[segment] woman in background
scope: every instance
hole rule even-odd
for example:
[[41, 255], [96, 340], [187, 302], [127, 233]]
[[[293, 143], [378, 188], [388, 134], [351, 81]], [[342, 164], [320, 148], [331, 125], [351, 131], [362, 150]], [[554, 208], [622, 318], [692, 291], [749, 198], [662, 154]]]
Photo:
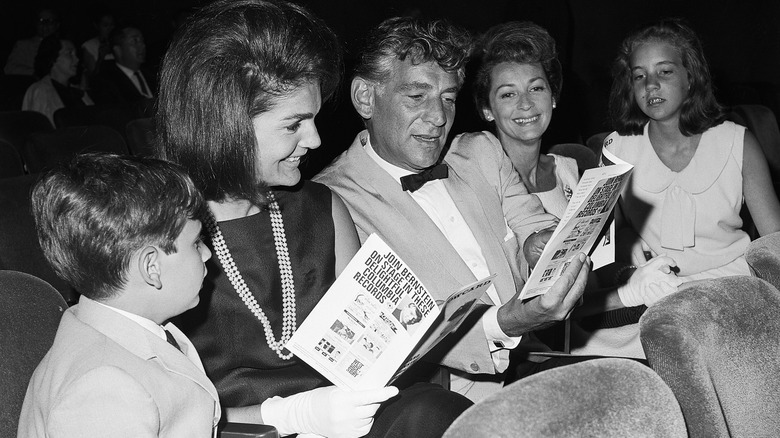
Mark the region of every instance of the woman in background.
[[54, 124], [53, 114], [57, 110], [64, 107], [78, 107], [94, 104], [88, 94], [70, 83], [71, 79], [76, 75], [79, 62], [74, 44], [70, 40], [62, 39], [56, 34], [43, 38], [40, 44], [35, 59], [35, 73], [40, 79], [29, 87], [23, 99], [22, 110], [36, 111], [43, 114]]

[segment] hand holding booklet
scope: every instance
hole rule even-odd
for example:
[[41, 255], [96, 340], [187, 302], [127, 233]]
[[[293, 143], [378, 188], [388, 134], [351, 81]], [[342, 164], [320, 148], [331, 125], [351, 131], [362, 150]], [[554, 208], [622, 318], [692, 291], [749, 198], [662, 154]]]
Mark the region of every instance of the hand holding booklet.
[[614, 164], [586, 170], [580, 180], [559, 223], [545, 247], [538, 261], [521, 292], [519, 299], [527, 299], [546, 293], [565, 270], [574, 256], [580, 252], [589, 253], [609, 220], [611, 213], [633, 170], [633, 165], [617, 160]]
[[418, 278], [390, 247], [376, 235], [372, 234], [288, 342], [285, 347], [340, 388], [352, 390], [379, 388], [391, 383], [448, 334], [456, 330], [492, 282], [492, 276], [478, 281], [453, 292], [446, 300], [436, 301]]

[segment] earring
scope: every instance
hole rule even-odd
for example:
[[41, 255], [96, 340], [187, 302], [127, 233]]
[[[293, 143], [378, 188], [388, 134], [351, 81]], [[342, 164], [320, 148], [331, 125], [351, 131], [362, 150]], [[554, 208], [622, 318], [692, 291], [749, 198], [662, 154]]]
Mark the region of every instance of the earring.
[[553, 98], [552, 104], [552, 108], [555, 109], [557, 105], [556, 106], [556, 102]]

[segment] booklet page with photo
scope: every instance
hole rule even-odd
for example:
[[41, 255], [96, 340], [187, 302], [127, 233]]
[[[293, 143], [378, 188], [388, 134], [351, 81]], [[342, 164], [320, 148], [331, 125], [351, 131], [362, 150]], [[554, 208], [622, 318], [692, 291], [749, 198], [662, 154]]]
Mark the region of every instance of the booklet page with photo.
[[589, 253], [609, 221], [611, 213], [631, 174], [634, 166], [623, 162], [586, 170], [580, 180], [559, 223], [545, 247], [537, 263], [527, 281], [520, 295], [519, 299], [527, 299], [546, 293], [565, 270], [572, 258], [579, 252]]
[[492, 282], [492, 277], [480, 280], [452, 293], [446, 301], [436, 302], [417, 277], [389, 246], [376, 235], [372, 234], [288, 342], [286, 348], [341, 388], [356, 390], [382, 387], [393, 381], [448, 334], [455, 331]]

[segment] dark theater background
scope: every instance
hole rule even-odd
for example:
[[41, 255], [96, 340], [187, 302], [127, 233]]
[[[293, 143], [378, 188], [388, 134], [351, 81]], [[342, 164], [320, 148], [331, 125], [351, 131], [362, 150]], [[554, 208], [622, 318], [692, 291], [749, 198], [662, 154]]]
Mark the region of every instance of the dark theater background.
[[[701, 36], [712, 70], [720, 102], [728, 105], [744, 103], [766, 105], [778, 114], [780, 105], [780, 2], [753, 0], [551, 0], [539, 1], [517, 0], [308, 0], [305, 4], [327, 21], [344, 41], [347, 74], [362, 34], [388, 16], [407, 14], [446, 18], [477, 33], [497, 23], [512, 20], [531, 20], [547, 28], [557, 41], [564, 70], [563, 96], [545, 140], [546, 145], [564, 142], [582, 142], [594, 133], [611, 130], [605, 116], [610, 79], [609, 70], [618, 44], [632, 29], [664, 17], [676, 16], [685, 17]], [[169, 0], [139, 0], [123, 3], [76, 0], [61, 0], [47, 3], [15, 0], [4, 4], [0, 19], [0, 58], [4, 62], [15, 40], [33, 34], [32, 23], [37, 9], [46, 5], [60, 11], [63, 33], [79, 44], [94, 35], [89, 18], [95, 11], [109, 9], [122, 22], [126, 21], [140, 28], [147, 38], [148, 64], [155, 66], [164, 53], [166, 44], [179, 19], [203, 1]], [[309, 174], [347, 147], [361, 125], [348, 100], [343, 97], [325, 106], [318, 120], [324, 144], [314, 155]], [[462, 93], [458, 103], [458, 114], [452, 133], [484, 129], [474, 114], [470, 95]]]

